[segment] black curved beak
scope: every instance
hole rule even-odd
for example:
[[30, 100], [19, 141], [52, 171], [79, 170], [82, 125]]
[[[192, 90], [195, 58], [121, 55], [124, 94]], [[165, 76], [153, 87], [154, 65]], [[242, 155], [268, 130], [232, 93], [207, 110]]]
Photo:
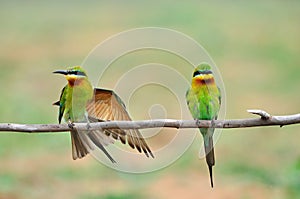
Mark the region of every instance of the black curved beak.
[[65, 70], [58, 70], [56, 71], [55, 71], [52, 73], [59, 74], [67, 75], [69, 73]]

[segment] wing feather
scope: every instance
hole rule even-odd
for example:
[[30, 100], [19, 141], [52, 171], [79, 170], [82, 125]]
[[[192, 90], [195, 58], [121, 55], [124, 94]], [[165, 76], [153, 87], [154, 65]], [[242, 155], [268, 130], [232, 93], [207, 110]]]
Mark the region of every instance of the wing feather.
[[[93, 120], [103, 121], [120, 120], [130, 121], [131, 119], [129, 115], [126, 110], [125, 106], [121, 99], [117, 95], [117, 94], [110, 90], [100, 89], [95, 88], [94, 93], [94, 99], [89, 102], [87, 106], [87, 110], [89, 117]], [[136, 129], [125, 130], [117, 129], [113, 129], [115, 130], [110, 129], [105, 132], [109, 134], [115, 139], [120, 139], [121, 143], [126, 144], [126, 140], [132, 149], [136, 149], [140, 152], [144, 152], [148, 158], [150, 154], [153, 158], [154, 157], [149, 147], [139, 131]]]
[[58, 104], [59, 106], [59, 113], [58, 120], [60, 125], [62, 118], [64, 114], [65, 109], [66, 93], [64, 92], [66, 88], [66, 86], [62, 89], [60, 97], [60, 100], [57, 102], [53, 104], [56, 105]]

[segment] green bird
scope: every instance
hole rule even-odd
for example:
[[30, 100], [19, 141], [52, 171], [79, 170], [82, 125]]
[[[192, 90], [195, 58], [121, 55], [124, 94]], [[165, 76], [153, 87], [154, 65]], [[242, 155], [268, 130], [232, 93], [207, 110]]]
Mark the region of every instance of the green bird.
[[94, 150], [95, 146], [102, 150], [107, 157], [114, 163], [116, 162], [104, 147], [104, 146], [114, 142], [114, 140], [119, 140], [124, 144], [128, 143], [132, 148], [136, 148], [140, 152], [144, 152], [147, 157], [151, 156], [154, 157], [149, 147], [139, 131], [135, 129], [131, 130], [126, 130], [116, 129], [108, 130], [78, 131], [73, 127], [73, 123], [78, 122], [86, 122], [89, 128], [89, 122], [99, 122], [115, 120], [131, 120], [124, 104], [117, 94], [110, 90], [100, 89], [96, 88], [94, 89], [89, 81], [85, 70], [79, 66], [68, 67], [67, 70], [59, 70], [52, 73], [63, 74], [67, 80], [67, 85], [63, 88], [60, 96], [60, 100], [52, 104], [59, 106], [59, 113], [58, 120], [60, 124], [63, 117], [71, 128], [72, 154], [73, 159], [82, 158], [86, 156], [90, 151]]
[[[191, 113], [193, 118], [197, 120], [212, 120], [212, 122], [217, 119], [221, 103], [221, 99], [220, 90], [216, 84], [210, 65], [206, 63], [202, 63], [197, 67], [195, 68], [192, 79], [191, 86], [188, 90], [186, 94], [186, 98], [188, 107]], [[199, 128], [204, 140], [204, 147], [206, 155], [206, 160], [209, 170], [210, 177], [211, 187], [213, 187], [213, 183], [212, 168], [215, 164], [214, 151], [213, 142], [213, 138], [214, 128]]]

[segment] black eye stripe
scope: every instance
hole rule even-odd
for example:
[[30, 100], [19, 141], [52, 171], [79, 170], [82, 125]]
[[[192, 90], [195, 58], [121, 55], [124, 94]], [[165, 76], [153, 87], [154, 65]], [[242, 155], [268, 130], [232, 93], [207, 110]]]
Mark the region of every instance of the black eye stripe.
[[212, 71], [208, 70], [204, 70], [206, 71], [196, 71], [193, 73], [193, 77], [194, 77], [201, 74], [212, 74]]
[[80, 71], [68, 71], [68, 74], [73, 75], [87, 76], [86, 75], [84, 72]]
[[193, 74], [193, 78], [194, 77], [200, 74], [200, 72], [199, 71], [195, 71]]

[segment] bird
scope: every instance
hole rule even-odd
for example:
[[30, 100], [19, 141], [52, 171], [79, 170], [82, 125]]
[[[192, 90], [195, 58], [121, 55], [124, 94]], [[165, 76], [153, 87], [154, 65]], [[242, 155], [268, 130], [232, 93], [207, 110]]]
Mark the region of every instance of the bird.
[[106, 89], [93, 88], [88, 78], [86, 71], [80, 66], [72, 66], [74, 67], [69, 67], [65, 70], [57, 70], [52, 73], [64, 75], [67, 81], [67, 85], [62, 89], [59, 101], [52, 104], [60, 107], [59, 108], [58, 121], [60, 125], [63, 117], [71, 129], [72, 157], [74, 160], [84, 158], [90, 151], [94, 150], [94, 146], [98, 147], [107, 157], [112, 163], [117, 163], [105, 148], [104, 146], [114, 142], [114, 140], [119, 140], [124, 144], [128, 143], [131, 148], [136, 149], [141, 153], [143, 152], [147, 157], [154, 157], [154, 155], [139, 131], [136, 129], [123, 130], [119, 129], [95, 130], [79, 131], [75, 128], [73, 123], [78, 122], [83, 122], [87, 123], [87, 130], [90, 126], [90, 122], [100, 122], [116, 120], [131, 120], [124, 104], [119, 96], [114, 91]]
[[[221, 104], [221, 93], [219, 88], [216, 84], [214, 76], [212, 72], [211, 67], [208, 63], [200, 63], [194, 70], [190, 88], [186, 91], [186, 98], [187, 104], [192, 116], [196, 120], [211, 120], [212, 122], [217, 119]], [[213, 187], [213, 181], [212, 168], [215, 164], [214, 149], [213, 142], [213, 138], [214, 128], [199, 128], [201, 134], [202, 134], [204, 142], [204, 146], [206, 157], [206, 161], [209, 170], [210, 180], [211, 187]]]

